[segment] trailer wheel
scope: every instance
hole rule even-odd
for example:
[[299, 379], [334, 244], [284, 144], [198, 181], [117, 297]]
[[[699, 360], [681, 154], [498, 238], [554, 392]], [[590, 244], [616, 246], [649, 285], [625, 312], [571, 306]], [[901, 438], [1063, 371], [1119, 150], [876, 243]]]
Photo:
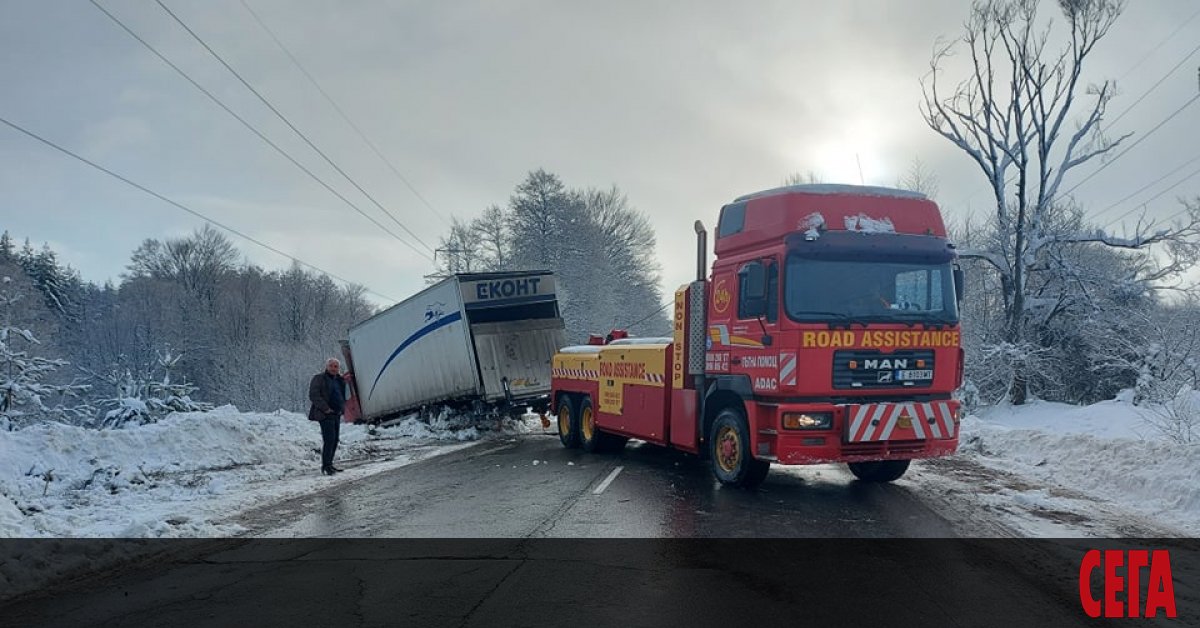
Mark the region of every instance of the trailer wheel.
[[910, 464], [911, 460], [885, 460], [866, 462], [848, 463], [849, 470], [861, 481], [868, 482], [892, 482], [903, 476]]
[[742, 412], [736, 409], [727, 407], [721, 410], [713, 422], [709, 442], [710, 465], [716, 478], [723, 484], [753, 489], [764, 481], [769, 471], [770, 463], [751, 457], [749, 431], [746, 419]]
[[556, 410], [557, 422], [560, 441], [565, 448], [576, 448], [580, 445], [579, 432], [579, 421], [577, 405], [572, 395], [564, 394], [559, 397]]

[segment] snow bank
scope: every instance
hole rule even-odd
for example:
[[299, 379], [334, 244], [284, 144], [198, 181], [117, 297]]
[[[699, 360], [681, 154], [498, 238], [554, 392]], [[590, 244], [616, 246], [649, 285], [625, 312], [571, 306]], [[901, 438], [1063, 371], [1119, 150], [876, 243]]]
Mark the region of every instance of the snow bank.
[[[88, 430], [60, 424], [42, 424], [11, 432], [0, 432], [0, 537], [48, 537], [59, 540], [4, 545], [10, 555], [0, 555], [0, 598], [32, 590], [51, 581], [137, 559], [146, 552], [162, 551], [163, 546], [105, 542], [75, 543], [62, 539], [107, 537], [136, 538], [226, 537], [245, 531], [232, 520], [243, 511], [348, 482], [355, 482], [427, 457], [462, 448], [483, 437], [476, 418], [443, 413], [426, 422], [410, 416], [388, 430], [342, 424], [337, 462], [346, 471], [333, 477], [320, 476], [320, 436], [318, 426], [297, 413], [241, 413], [231, 406], [209, 412], [173, 414], [157, 423], [110, 430]], [[504, 425], [504, 432], [533, 431], [525, 422]]]
[[1190, 533], [1200, 533], [1200, 444], [1183, 445], [1167, 440], [1146, 424], [1155, 410], [1137, 407], [1123, 401], [1110, 401], [1084, 407], [1045, 402], [990, 408], [962, 422], [961, 451], [984, 465], [1073, 490], [1120, 506], [1129, 511], [1166, 522]]
[[[90, 430], [59, 424], [43, 424], [0, 434], [0, 537], [146, 537], [225, 536], [239, 531], [237, 526], [221, 522], [248, 505], [261, 505], [263, 500], [318, 488], [320, 441], [318, 426], [295, 413], [241, 413], [229, 406], [208, 413], [176, 413], [155, 424], [112, 430]], [[366, 426], [342, 425], [338, 461], [379, 459], [416, 445], [477, 440], [481, 436], [472, 419], [444, 414], [427, 423], [409, 417], [392, 429], [368, 430]]]

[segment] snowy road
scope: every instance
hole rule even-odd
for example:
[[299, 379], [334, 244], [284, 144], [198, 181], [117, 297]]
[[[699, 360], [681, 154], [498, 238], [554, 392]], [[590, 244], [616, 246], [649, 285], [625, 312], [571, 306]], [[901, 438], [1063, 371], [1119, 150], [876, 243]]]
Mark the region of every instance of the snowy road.
[[906, 486], [871, 485], [855, 482], [848, 472], [836, 466], [788, 469], [777, 467], [759, 491], [751, 492], [719, 488], [705, 464], [689, 456], [645, 445], [631, 446], [618, 455], [593, 455], [562, 448], [554, 437], [528, 437], [490, 443], [429, 460], [399, 472], [375, 475], [371, 480], [308, 496], [238, 518], [237, 524], [268, 537], [499, 537], [511, 538], [708, 537], [819, 537], [838, 536], [899, 537], [996, 536], [992, 530], [964, 523], [952, 524], [923, 502], [920, 492]]
[[[1078, 559], [1090, 541], [975, 540], [956, 543], [941, 540], [876, 542], [831, 539], [817, 544], [785, 540], [751, 542], [654, 540], [663, 537], [898, 537], [1019, 536], [1020, 515], [987, 508], [973, 492], [995, 496], [1020, 481], [958, 459], [918, 464], [910, 477], [894, 485], [863, 485], [837, 466], [775, 469], [759, 492], [721, 489], [700, 460], [641, 444], [611, 456], [562, 449], [554, 437], [532, 436], [497, 439], [244, 513], [230, 521], [259, 537], [321, 537], [268, 543], [241, 538], [209, 542], [203, 552], [66, 586], [50, 597], [28, 598], [0, 609], [7, 621], [33, 626], [102, 625], [106, 626], [254, 624], [269, 615], [273, 622], [300, 625], [335, 606], [327, 625], [562, 625], [574, 608], [601, 609], [599, 599], [622, 602], [607, 623], [628, 625], [632, 608], [638, 625], [708, 625], [723, 617], [742, 623], [803, 616], [807, 622], [898, 626], [955, 624], [954, 618], [970, 617], [969, 625], [1085, 625], [1077, 595]], [[1174, 548], [1181, 611], [1197, 607], [1193, 591], [1200, 548], [1186, 539]], [[794, 586], [796, 574], [822, 570], [815, 564], [841, 564], [841, 555], [855, 555], [854, 566]], [[1054, 510], [1031, 517], [1066, 526], [1096, 517]], [[871, 591], [871, 603], [849, 608], [828, 601], [846, 597], [846, 588]], [[646, 540], [588, 544], [571, 538], [650, 537]], [[460, 540], [386, 541], [380, 537], [456, 537]], [[694, 603], [686, 609], [667, 604], [685, 590]], [[1138, 527], [1114, 512], [1129, 534], [1162, 531]], [[327, 599], [313, 592], [315, 572]], [[761, 569], [765, 561], [792, 569]], [[287, 602], [263, 604], [281, 594]], [[586, 586], [572, 579], [585, 572]]]
[[228, 522], [264, 537], [478, 537], [482, 538], [773, 537], [1068, 537], [1091, 536], [1151, 537], [1184, 536], [1181, 532], [1059, 487], [1047, 487], [980, 465], [965, 457], [914, 463], [909, 475], [893, 486], [858, 483], [842, 465], [774, 468], [760, 489], [753, 492], [720, 488], [705, 463], [686, 455], [645, 445], [627, 447], [620, 455], [594, 455], [562, 448], [554, 437], [529, 436], [486, 443], [362, 481], [311, 494], [242, 515]]

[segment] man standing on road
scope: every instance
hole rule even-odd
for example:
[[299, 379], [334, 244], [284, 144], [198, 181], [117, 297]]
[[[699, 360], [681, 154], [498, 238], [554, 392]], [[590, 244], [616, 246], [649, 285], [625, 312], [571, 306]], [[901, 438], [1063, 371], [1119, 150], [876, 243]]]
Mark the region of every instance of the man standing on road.
[[308, 416], [309, 420], [319, 422], [323, 439], [322, 456], [322, 474], [331, 475], [342, 470], [332, 466], [339, 438], [341, 416], [345, 405], [343, 382], [340, 373], [340, 362], [335, 358], [331, 358], [327, 361], [325, 371], [314, 376], [310, 382], [309, 393], [311, 405]]

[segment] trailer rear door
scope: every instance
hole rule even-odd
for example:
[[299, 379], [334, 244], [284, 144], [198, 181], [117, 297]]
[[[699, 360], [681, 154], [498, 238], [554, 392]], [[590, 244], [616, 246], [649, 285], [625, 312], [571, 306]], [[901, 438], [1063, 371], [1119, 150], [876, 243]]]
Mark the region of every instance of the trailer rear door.
[[506, 378], [514, 399], [527, 398], [550, 393], [551, 360], [558, 349], [566, 344], [565, 327], [562, 318], [549, 318], [475, 324], [471, 327], [479, 363], [481, 379], [487, 400], [494, 401], [505, 398], [503, 382]]

